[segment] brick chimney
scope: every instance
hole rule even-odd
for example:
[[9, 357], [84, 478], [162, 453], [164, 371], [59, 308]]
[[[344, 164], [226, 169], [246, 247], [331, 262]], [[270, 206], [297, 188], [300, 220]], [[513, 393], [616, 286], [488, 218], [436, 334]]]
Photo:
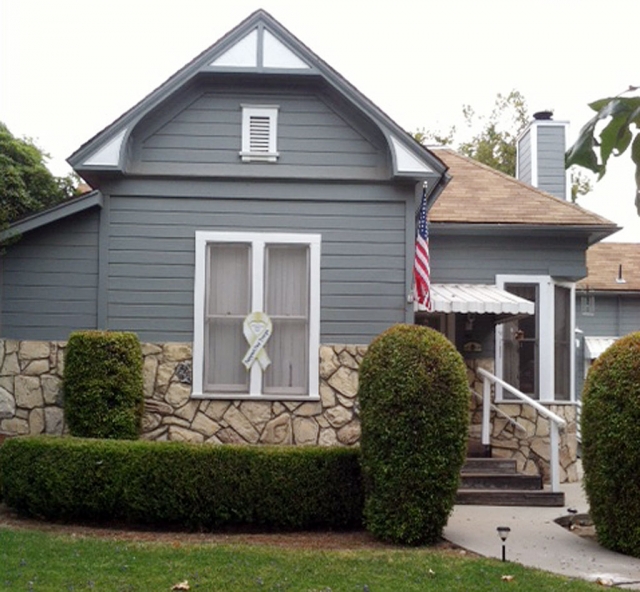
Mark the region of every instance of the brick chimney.
[[568, 128], [568, 121], [553, 121], [551, 111], [542, 111], [534, 114], [534, 118], [517, 139], [517, 156], [516, 177], [520, 180], [562, 199], [566, 200], [571, 196], [564, 165], [564, 158]]

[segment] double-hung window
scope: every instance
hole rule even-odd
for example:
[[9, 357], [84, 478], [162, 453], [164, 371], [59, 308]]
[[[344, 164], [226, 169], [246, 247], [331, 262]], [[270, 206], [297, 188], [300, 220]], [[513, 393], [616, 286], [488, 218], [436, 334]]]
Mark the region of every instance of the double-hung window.
[[[197, 231], [194, 306], [193, 397], [221, 398], [318, 399], [318, 386], [320, 236], [307, 234], [220, 232]], [[260, 354], [251, 356], [252, 348]]]

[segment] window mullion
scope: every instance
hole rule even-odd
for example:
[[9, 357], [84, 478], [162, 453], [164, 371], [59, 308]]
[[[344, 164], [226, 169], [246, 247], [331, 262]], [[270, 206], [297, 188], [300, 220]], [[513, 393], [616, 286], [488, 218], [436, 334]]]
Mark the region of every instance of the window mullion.
[[[251, 282], [251, 312], [264, 312], [264, 258], [265, 244], [264, 240], [255, 239], [252, 243]], [[251, 366], [250, 375], [250, 394], [258, 396], [262, 394], [262, 378], [263, 372], [259, 363], [255, 363]]]

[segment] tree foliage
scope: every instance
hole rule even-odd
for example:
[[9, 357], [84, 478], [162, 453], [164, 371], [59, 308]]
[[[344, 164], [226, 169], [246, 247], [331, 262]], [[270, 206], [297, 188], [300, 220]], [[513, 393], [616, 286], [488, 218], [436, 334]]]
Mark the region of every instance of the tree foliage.
[[10, 223], [23, 217], [56, 204], [75, 195], [76, 180], [72, 176], [56, 177], [46, 168], [46, 161], [49, 157], [29, 139], [15, 138], [4, 124], [0, 122], [0, 229]]
[[640, 87], [630, 86], [628, 90], [618, 96], [597, 100], [588, 105], [597, 114], [584, 125], [574, 145], [567, 151], [565, 163], [567, 167], [575, 165], [585, 168], [597, 174], [599, 180], [605, 175], [610, 155], [621, 156], [631, 146], [631, 159], [636, 166], [635, 177], [636, 185], [635, 204], [640, 217], [640, 96], [623, 97], [622, 94], [639, 91]]
[[[463, 105], [462, 110], [465, 127], [469, 130], [479, 130], [470, 139], [462, 140], [456, 126], [451, 126], [447, 132], [418, 130], [413, 137], [423, 144], [433, 143], [454, 147], [460, 153], [512, 177], [516, 177], [517, 145], [518, 136], [525, 130], [531, 119], [526, 99], [519, 91], [514, 89], [507, 94], [498, 93], [491, 111], [488, 115], [480, 115], [469, 105]], [[571, 171], [571, 199], [575, 202], [578, 197], [592, 191], [591, 183], [587, 176], [576, 171]]]

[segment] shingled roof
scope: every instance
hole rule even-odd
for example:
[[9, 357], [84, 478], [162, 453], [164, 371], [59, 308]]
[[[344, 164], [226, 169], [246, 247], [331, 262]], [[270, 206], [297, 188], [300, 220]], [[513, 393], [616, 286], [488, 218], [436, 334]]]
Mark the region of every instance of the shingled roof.
[[[587, 260], [588, 276], [577, 284], [579, 289], [587, 290], [624, 292], [629, 291], [640, 291], [640, 243], [624, 243], [606, 242], [591, 246], [587, 251]], [[618, 281], [622, 270], [622, 281]]]
[[611, 232], [618, 227], [612, 222], [578, 206], [560, 199], [467, 157], [445, 148], [432, 149], [449, 168], [452, 179], [430, 211], [429, 218], [432, 223], [495, 224], [509, 224], [559, 226], [611, 227]]

